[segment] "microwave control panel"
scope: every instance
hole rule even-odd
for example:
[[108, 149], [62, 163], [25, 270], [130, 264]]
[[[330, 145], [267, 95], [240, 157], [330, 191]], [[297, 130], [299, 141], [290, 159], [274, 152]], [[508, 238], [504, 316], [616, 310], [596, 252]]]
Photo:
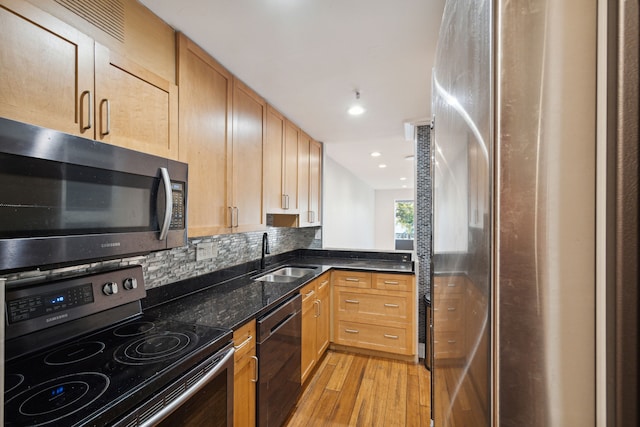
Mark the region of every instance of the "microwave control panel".
[[172, 212], [172, 216], [171, 220], [170, 229], [185, 229], [185, 208], [184, 187], [184, 183], [172, 182], [172, 205], [173, 203]]

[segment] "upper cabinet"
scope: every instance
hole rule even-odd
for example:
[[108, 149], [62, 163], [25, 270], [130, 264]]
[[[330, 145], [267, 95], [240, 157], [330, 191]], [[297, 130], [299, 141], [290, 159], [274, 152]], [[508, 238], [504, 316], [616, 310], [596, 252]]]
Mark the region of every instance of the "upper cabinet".
[[24, 1], [1, 0], [0, 5], [0, 59], [0, 116], [81, 136], [94, 137], [95, 120], [93, 116], [94, 100], [94, 40]]
[[300, 150], [301, 158], [299, 175], [300, 203], [301, 204], [299, 225], [302, 227], [321, 225], [321, 176], [322, 144], [312, 139], [308, 135], [304, 135], [300, 143]]
[[145, 69], [128, 59], [96, 43], [95, 52], [96, 66], [95, 64], [96, 121], [95, 138], [100, 141], [160, 156], [174, 159], [178, 159], [178, 91], [176, 85]]
[[264, 100], [239, 80], [235, 79], [233, 95], [233, 131], [230, 169], [232, 173], [230, 181], [232, 187], [230, 191], [232, 197], [228, 205], [231, 213], [231, 223], [234, 230], [240, 232], [260, 230], [266, 228], [266, 217], [263, 201], [263, 143], [265, 135], [266, 104]]
[[188, 236], [193, 237], [256, 230], [266, 228], [263, 204], [263, 145], [265, 129], [266, 103], [258, 96], [243, 84], [199, 47], [183, 35], [178, 36], [178, 74], [180, 93], [179, 113], [180, 159], [189, 164], [189, 209]]
[[264, 158], [265, 198], [265, 208], [267, 213], [282, 214], [298, 214], [298, 128], [270, 105], [267, 109], [266, 126], [267, 130], [265, 142]]
[[2, 55], [0, 81], [0, 116], [45, 127], [169, 158], [178, 158], [177, 124], [177, 87], [170, 81], [117, 54], [71, 26], [26, 2], [19, 0], [0, 0], [0, 15]]

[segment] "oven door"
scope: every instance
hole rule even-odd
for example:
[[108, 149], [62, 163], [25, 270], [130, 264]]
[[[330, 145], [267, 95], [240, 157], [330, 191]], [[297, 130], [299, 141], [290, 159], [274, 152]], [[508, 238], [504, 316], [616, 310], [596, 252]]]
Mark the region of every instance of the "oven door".
[[115, 426], [136, 426], [149, 427], [153, 426], [216, 427], [233, 427], [234, 348], [231, 342], [217, 353], [195, 367], [133, 412], [115, 424]]

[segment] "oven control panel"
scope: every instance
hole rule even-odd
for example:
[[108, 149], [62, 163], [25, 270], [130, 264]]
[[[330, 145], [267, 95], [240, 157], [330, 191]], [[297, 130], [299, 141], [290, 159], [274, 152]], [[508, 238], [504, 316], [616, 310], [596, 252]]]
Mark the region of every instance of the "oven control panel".
[[90, 283], [58, 291], [50, 294], [28, 296], [13, 300], [7, 302], [7, 307], [8, 323], [14, 323], [27, 320], [41, 316], [49, 315], [82, 305], [89, 304], [94, 302], [93, 289]]
[[134, 266], [121, 269], [59, 279], [45, 283], [17, 284], [7, 283], [6, 296], [6, 338], [10, 339], [86, 316], [105, 311], [136, 302], [145, 297], [144, 280], [141, 266]]

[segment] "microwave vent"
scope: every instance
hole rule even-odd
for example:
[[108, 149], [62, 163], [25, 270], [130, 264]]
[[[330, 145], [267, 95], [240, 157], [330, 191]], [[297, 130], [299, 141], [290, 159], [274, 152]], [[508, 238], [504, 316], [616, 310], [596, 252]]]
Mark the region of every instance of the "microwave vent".
[[122, 0], [54, 0], [59, 4], [87, 21], [93, 25], [121, 42], [124, 42], [124, 6]]

